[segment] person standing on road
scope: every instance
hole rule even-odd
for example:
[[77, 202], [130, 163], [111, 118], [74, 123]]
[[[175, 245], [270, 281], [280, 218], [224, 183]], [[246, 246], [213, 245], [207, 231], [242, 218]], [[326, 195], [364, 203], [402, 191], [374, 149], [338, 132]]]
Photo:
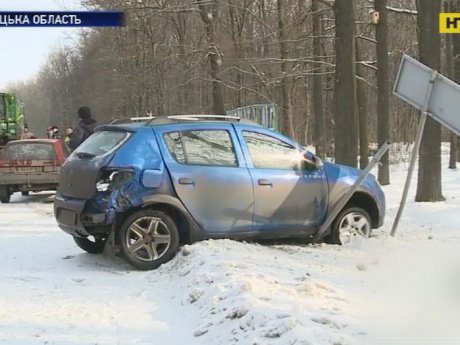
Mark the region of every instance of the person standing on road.
[[21, 139], [32, 139], [36, 138], [32, 132], [27, 128], [29, 127], [24, 127], [24, 128], [21, 135]]
[[74, 150], [94, 132], [94, 129], [98, 123], [92, 118], [92, 114], [90, 108], [86, 106], [83, 106], [78, 109], [78, 116], [80, 119], [78, 123], [73, 130], [70, 136], [69, 148], [72, 152]]
[[71, 139], [72, 131], [73, 133], [73, 128], [71, 127], [66, 127], [65, 132], [64, 138], [64, 142], [67, 146], [68, 147], [70, 143]]

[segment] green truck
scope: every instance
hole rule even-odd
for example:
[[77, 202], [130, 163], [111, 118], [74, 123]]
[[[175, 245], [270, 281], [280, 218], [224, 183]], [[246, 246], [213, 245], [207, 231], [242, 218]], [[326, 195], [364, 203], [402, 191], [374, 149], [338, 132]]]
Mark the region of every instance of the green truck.
[[24, 125], [23, 104], [19, 100], [15, 94], [9, 93], [0, 93], [0, 146], [4, 145], [9, 141], [19, 139], [22, 130]]

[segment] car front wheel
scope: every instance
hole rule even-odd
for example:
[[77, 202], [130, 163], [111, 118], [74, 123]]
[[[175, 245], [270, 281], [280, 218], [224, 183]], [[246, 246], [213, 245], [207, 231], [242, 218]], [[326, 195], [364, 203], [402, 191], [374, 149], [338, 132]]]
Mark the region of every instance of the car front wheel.
[[73, 236], [75, 242], [78, 246], [79, 247], [85, 251], [92, 254], [98, 254], [103, 252], [106, 240], [100, 239], [95, 239], [97, 238], [92, 239], [87, 237], [81, 237]]
[[135, 267], [142, 270], [151, 270], [172, 259], [177, 251], [179, 246], [179, 235], [176, 225], [169, 215], [162, 211], [150, 209], [146, 209], [135, 213], [128, 218], [123, 224], [117, 234], [117, 239], [120, 246], [122, 256], [131, 264]]
[[349, 207], [340, 212], [334, 221], [331, 226], [331, 235], [325, 238], [326, 243], [345, 245], [353, 243], [355, 237], [366, 238], [370, 237], [372, 228], [369, 214], [364, 209], [357, 207]]

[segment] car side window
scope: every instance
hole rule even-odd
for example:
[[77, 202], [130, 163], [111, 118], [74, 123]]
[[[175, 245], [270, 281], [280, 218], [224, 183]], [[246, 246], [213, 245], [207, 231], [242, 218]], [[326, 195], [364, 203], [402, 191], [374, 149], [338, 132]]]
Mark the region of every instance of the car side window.
[[167, 147], [172, 156], [178, 163], [194, 165], [223, 166], [237, 166], [238, 164], [230, 134], [225, 130], [193, 130], [188, 131], [165, 133], [163, 136]]
[[185, 156], [183, 147], [180, 133], [178, 132], [172, 132], [168, 133], [164, 133], [163, 137], [166, 145], [168, 149], [168, 150], [174, 159], [175, 160], [179, 163], [185, 164]]
[[280, 140], [270, 136], [255, 132], [247, 131], [243, 131], [243, 136], [248, 148], [254, 168], [278, 169], [295, 170], [299, 169], [302, 159], [302, 154], [294, 147]]

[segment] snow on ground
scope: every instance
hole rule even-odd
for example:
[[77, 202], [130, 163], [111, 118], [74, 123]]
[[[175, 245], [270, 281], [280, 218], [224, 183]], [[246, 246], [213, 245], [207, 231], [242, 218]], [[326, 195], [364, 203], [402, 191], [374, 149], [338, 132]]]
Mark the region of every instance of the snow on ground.
[[392, 168], [391, 185], [385, 187], [388, 212], [385, 226], [377, 230], [373, 238], [347, 247], [293, 243], [262, 244], [219, 240], [206, 241], [182, 247], [175, 259], [154, 271], [146, 272], [135, 271], [121, 259], [84, 253], [57, 227], [52, 214], [52, 195], [44, 193], [25, 197], [16, 194], [10, 204], [0, 205], [0, 344], [36, 344], [257, 344], [341, 345], [350, 344], [460, 344], [460, 331], [457, 324], [460, 314], [460, 255], [458, 251], [460, 239], [460, 176], [458, 171], [443, 169], [444, 203], [414, 203], [415, 181], [396, 238], [388, 236], [400, 199], [408, 162]]

